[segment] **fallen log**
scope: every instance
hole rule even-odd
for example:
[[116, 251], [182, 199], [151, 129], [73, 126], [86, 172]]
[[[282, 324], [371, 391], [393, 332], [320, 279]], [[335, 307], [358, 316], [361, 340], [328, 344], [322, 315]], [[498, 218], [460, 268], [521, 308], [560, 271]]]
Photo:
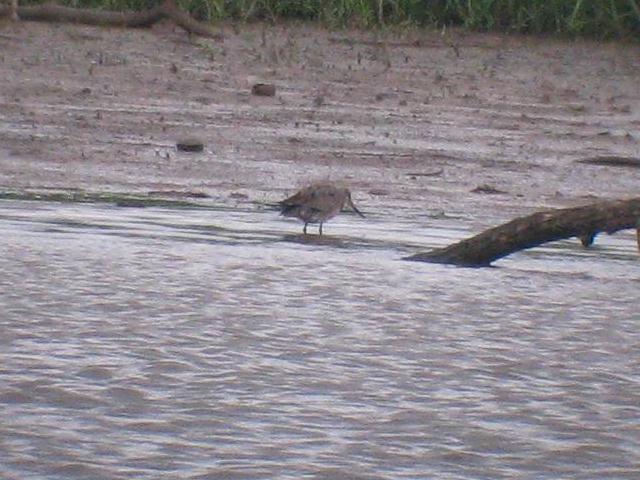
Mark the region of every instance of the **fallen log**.
[[576, 163], [601, 166], [621, 167], [640, 168], [640, 158], [631, 157], [609, 156], [598, 156], [577, 160]]
[[605, 232], [611, 234], [620, 230], [637, 228], [638, 247], [640, 250], [640, 197], [628, 200], [604, 201], [586, 206], [538, 212], [528, 216], [517, 218], [505, 224], [492, 228], [472, 237], [446, 247], [416, 254], [404, 259], [408, 260], [441, 263], [472, 267], [488, 266], [494, 261], [518, 251], [538, 246], [548, 242], [574, 237], [579, 237], [585, 247], [590, 245], [598, 232]]
[[[17, 13], [20, 20], [36, 21], [65, 22], [94, 25], [139, 28], [149, 27], [161, 20], [170, 19], [185, 30], [190, 33], [205, 37], [216, 38], [221, 38], [221, 34], [213, 32], [207, 25], [196, 20], [177, 7], [174, 0], [166, 0], [160, 4], [148, 10], [139, 12], [127, 11], [122, 12], [91, 9], [81, 9], [63, 6], [51, 3], [29, 6], [17, 6]], [[0, 17], [9, 16], [14, 13], [11, 6], [0, 5]]]

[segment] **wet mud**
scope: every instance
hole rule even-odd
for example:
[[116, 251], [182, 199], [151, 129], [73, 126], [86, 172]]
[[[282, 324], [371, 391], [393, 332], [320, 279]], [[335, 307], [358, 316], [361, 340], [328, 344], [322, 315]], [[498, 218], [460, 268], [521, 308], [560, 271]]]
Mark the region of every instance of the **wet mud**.
[[[149, 31], [22, 23], [2, 25], [0, 36], [0, 425], [2, 478], [219, 479], [363, 478], [381, 480], [436, 478], [636, 479], [640, 460], [640, 333], [637, 319], [638, 263], [634, 231], [598, 238], [593, 248], [583, 249], [577, 239], [555, 242], [501, 260], [495, 268], [467, 269], [399, 260], [426, 247], [438, 247], [530, 211], [638, 195], [639, 171], [629, 159], [639, 157], [640, 53], [638, 46], [451, 33], [390, 32], [383, 35], [322, 31], [306, 26], [226, 26], [224, 42], [191, 38], [166, 24]], [[302, 235], [302, 223], [279, 217], [275, 205], [309, 181], [324, 179], [346, 182], [366, 219], [347, 212], [324, 224], [324, 235]], [[274, 96], [252, 95], [255, 84], [275, 85]]]
[[[283, 25], [222, 26], [224, 40], [193, 39], [167, 23], [150, 30], [126, 30], [23, 22], [4, 25], [1, 34], [0, 188], [9, 192], [80, 191], [96, 196], [111, 193], [193, 198], [200, 195], [202, 203], [257, 208], [272, 205], [311, 180], [334, 179], [349, 183], [357, 203], [384, 216], [400, 212], [419, 223], [441, 216], [461, 217], [474, 230], [541, 208], [571, 206], [603, 198], [622, 198], [637, 195], [640, 171], [621, 165], [592, 165], [578, 160], [602, 157], [631, 159], [640, 157], [640, 47], [633, 45], [447, 32], [390, 31], [376, 34], [351, 31], [328, 32], [308, 26]], [[205, 145], [202, 152], [178, 152], [176, 143], [195, 136]], [[277, 93], [271, 97], [252, 95], [252, 86], [261, 83], [275, 85]]]

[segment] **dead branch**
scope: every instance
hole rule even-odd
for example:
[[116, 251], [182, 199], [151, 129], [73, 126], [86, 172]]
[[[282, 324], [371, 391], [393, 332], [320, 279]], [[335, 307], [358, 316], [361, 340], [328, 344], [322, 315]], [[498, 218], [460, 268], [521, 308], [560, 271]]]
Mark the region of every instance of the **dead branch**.
[[599, 156], [595, 157], [581, 159], [576, 161], [577, 163], [601, 166], [624, 167], [636, 168], [640, 168], [640, 158], [627, 157], [613, 156]]
[[628, 200], [606, 201], [580, 207], [538, 212], [528, 216], [517, 218], [505, 224], [492, 228], [472, 237], [446, 247], [420, 253], [406, 258], [408, 260], [450, 264], [473, 267], [487, 266], [496, 260], [518, 251], [538, 246], [544, 243], [578, 236], [586, 247], [590, 245], [598, 232], [605, 232], [610, 234], [620, 230], [634, 228], [638, 229], [638, 245], [640, 249], [640, 197]]
[[[67, 22], [93, 25], [138, 28], [149, 27], [163, 19], [169, 19], [188, 32], [204, 37], [221, 38], [220, 34], [214, 32], [206, 25], [196, 20], [176, 6], [174, 0], [165, 0], [163, 3], [146, 11], [136, 12], [127, 11], [125, 12], [107, 11], [92, 9], [80, 9], [62, 6], [52, 3], [30, 6], [19, 6], [17, 12], [20, 20], [54, 22]], [[12, 15], [12, 7], [0, 4], [0, 17]]]

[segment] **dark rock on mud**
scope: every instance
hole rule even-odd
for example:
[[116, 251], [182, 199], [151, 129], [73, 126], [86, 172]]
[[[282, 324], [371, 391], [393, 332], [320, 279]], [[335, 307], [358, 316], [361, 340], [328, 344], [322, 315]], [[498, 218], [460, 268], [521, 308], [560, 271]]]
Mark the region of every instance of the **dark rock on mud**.
[[253, 95], [260, 96], [275, 96], [276, 88], [274, 84], [257, 83], [253, 86], [251, 91]]
[[509, 192], [504, 191], [492, 186], [487, 184], [483, 184], [478, 186], [472, 190], [470, 191], [473, 193], [494, 194], [506, 194]]
[[238, 192], [231, 192], [233, 193], [229, 194], [229, 198], [236, 199], [248, 199], [248, 195]]
[[196, 137], [188, 137], [179, 140], [176, 144], [176, 148], [180, 151], [187, 152], [202, 152], [204, 149], [204, 142], [200, 139]]

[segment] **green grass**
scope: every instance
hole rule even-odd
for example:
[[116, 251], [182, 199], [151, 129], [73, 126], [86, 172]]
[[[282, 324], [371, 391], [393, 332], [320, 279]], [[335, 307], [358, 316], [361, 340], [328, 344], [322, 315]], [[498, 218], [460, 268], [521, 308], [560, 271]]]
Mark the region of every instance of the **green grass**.
[[[392, 24], [438, 27], [461, 26], [471, 30], [545, 34], [554, 34], [603, 38], [628, 37], [640, 39], [640, 0], [177, 0], [179, 4], [197, 18], [208, 21], [265, 19], [270, 21], [293, 19], [317, 22], [330, 27], [351, 27], [368, 28]], [[90, 7], [115, 10], [129, 9], [138, 10], [152, 6], [161, 0], [62, 0], [61, 3], [78, 7]]]

